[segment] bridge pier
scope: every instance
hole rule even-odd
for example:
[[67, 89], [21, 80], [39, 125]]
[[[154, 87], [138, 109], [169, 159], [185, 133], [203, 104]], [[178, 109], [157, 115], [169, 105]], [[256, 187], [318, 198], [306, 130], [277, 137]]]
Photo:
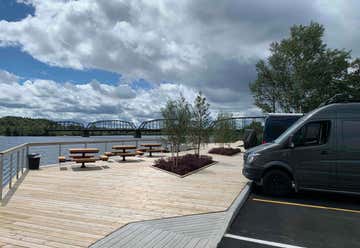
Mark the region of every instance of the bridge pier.
[[88, 130], [84, 130], [83, 133], [83, 137], [90, 137], [90, 132]]
[[135, 131], [134, 138], [141, 138], [142, 135], [140, 130], [138, 129]]

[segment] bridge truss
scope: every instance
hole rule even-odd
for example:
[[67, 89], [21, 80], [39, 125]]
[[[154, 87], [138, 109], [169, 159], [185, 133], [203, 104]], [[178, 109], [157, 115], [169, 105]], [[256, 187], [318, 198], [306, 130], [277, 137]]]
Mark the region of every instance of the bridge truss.
[[[138, 127], [132, 122], [123, 120], [104, 120], [92, 122], [85, 126], [83, 123], [71, 121], [64, 121], [52, 122], [48, 129], [48, 132], [82, 132], [83, 136], [88, 136], [92, 134], [127, 135], [132, 134], [136, 137], [141, 137], [141, 135], [160, 135], [164, 134], [165, 125], [167, 120], [165, 119], [155, 119], [142, 122]], [[252, 116], [250, 117], [234, 117], [221, 120], [216, 120], [211, 123], [210, 128], [215, 128], [220, 123], [225, 121], [230, 122], [234, 125], [237, 131], [240, 131], [249, 126], [253, 123], [257, 123], [263, 125], [266, 116]]]

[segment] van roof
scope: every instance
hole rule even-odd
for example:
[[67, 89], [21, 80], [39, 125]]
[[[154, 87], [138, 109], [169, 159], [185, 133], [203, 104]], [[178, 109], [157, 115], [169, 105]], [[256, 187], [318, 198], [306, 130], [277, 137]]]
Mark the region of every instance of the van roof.
[[351, 94], [342, 93], [338, 93], [340, 94], [337, 94], [320, 104], [319, 108], [320, 107], [332, 104], [339, 103], [360, 103], [360, 98], [355, 96]]
[[303, 120], [311, 118], [314, 116], [326, 116], [330, 114], [330, 115], [336, 112], [342, 114], [346, 114], [350, 113], [359, 115], [360, 113], [360, 103], [331, 103], [333, 104], [325, 105], [323, 106], [315, 109], [306, 114], [307, 117]]
[[302, 116], [305, 114], [301, 113], [268, 113], [268, 116]]
[[315, 112], [326, 111], [354, 111], [358, 112], [360, 109], [360, 103], [350, 102], [346, 103], [334, 103], [326, 105], [325, 105], [314, 110]]

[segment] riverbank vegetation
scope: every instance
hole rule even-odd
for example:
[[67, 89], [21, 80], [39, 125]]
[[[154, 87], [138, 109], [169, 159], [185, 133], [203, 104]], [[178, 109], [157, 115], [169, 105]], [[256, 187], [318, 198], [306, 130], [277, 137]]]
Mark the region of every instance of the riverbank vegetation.
[[38, 119], [8, 116], [0, 118], [0, 135], [3, 136], [43, 136], [56, 135], [56, 133], [48, 134], [47, 127], [51, 125], [53, 122], [49, 120], [45, 119]]

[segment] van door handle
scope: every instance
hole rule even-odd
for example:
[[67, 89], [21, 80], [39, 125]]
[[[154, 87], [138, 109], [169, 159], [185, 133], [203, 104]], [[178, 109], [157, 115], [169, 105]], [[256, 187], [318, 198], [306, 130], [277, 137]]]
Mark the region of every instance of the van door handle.
[[323, 155], [328, 155], [329, 153], [329, 152], [324, 150], [323, 152], [322, 150], [320, 154]]

